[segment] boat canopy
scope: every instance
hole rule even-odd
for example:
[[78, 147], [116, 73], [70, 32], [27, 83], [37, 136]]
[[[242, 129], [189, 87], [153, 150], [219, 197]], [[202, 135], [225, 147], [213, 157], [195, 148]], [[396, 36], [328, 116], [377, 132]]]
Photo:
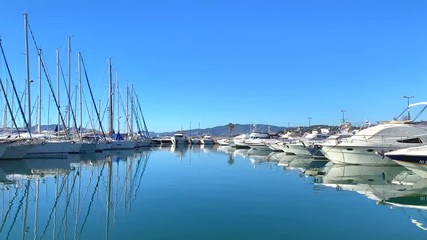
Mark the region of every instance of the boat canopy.
[[115, 132], [113, 135], [112, 133], [112, 139], [115, 140], [120, 140], [118, 141], [124, 140], [123, 136], [119, 133], [116, 134]]

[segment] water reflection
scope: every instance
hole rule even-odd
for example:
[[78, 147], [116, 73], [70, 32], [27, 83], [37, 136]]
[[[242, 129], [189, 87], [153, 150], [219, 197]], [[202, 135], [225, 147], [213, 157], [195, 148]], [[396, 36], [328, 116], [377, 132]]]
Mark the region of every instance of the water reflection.
[[[109, 239], [109, 229], [115, 222], [119, 209], [122, 211], [130, 208], [141, 186], [143, 176], [151, 151], [145, 151], [109, 151], [93, 154], [75, 154], [59, 159], [52, 158], [46, 159], [31, 159], [4, 161], [0, 161], [0, 180], [1, 212], [0, 239], [64, 239], [68, 238], [79, 239]], [[103, 233], [95, 233], [91, 224], [105, 224]]]
[[367, 197], [382, 205], [388, 205], [402, 208], [406, 215], [410, 216], [411, 222], [421, 229], [427, 230], [427, 219], [424, 212], [406, 212], [405, 208], [412, 208], [422, 210], [427, 210], [427, 179], [423, 178], [411, 171], [401, 166], [373, 166], [351, 165], [332, 165], [326, 170], [325, 175], [317, 179], [317, 182], [325, 186], [334, 188], [338, 190], [354, 191]]
[[[318, 222], [311, 226], [307, 218], [298, 213], [308, 211], [325, 219], [324, 224], [339, 218], [328, 210], [317, 210], [327, 205], [317, 204], [314, 194], [320, 190], [323, 198], [327, 195], [338, 204], [340, 194], [347, 193], [344, 206], [353, 200], [366, 197], [378, 203], [378, 208], [403, 210], [414, 225], [423, 230], [427, 225], [424, 215], [427, 208], [427, 180], [400, 166], [373, 166], [335, 165], [328, 161], [276, 152], [261, 152], [225, 147], [206, 147], [198, 146], [167, 147], [136, 151], [119, 151], [77, 155], [68, 155], [66, 159], [28, 159], [16, 161], [0, 161], [0, 186], [1, 206], [0, 239], [105, 239], [122, 237], [123, 232], [135, 231], [143, 238], [152, 239], [160, 232], [171, 239], [176, 239], [174, 234], [181, 234], [180, 238], [191, 239], [194, 230], [200, 233], [192, 239], [201, 239], [205, 231], [213, 231], [208, 226], [227, 230], [218, 239], [244, 238], [243, 235], [228, 236], [229, 231], [236, 230], [236, 234], [248, 231], [247, 226], [255, 223], [263, 227], [266, 233], [283, 225], [292, 226], [270, 238], [278, 239], [289, 234], [297, 234], [291, 230], [303, 224], [316, 229]], [[145, 180], [144, 204], [138, 201]], [[152, 167], [143, 181], [150, 156]], [[294, 173], [305, 178], [304, 184], [298, 184], [302, 179], [295, 179], [295, 174], [281, 174]], [[265, 216], [266, 225], [260, 225], [259, 216]], [[194, 159], [193, 165], [181, 164], [177, 158], [187, 163]], [[358, 193], [355, 198], [349, 199], [350, 191]], [[264, 171], [263, 165], [278, 172]], [[172, 234], [163, 233], [165, 224]], [[373, 213], [372, 217], [382, 217]], [[182, 233], [188, 230], [188, 236]], [[232, 223], [234, 228], [228, 228]]]

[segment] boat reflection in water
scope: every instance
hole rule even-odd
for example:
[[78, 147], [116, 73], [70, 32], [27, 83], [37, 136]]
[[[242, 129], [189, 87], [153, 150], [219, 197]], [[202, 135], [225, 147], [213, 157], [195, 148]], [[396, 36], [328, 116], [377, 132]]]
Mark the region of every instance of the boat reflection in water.
[[[124, 213], [129, 210], [137, 195], [137, 191], [141, 188], [141, 182], [150, 154], [149, 150], [119, 152], [109, 151], [93, 154], [76, 154], [68, 155], [66, 159], [31, 159], [0, 161], [0, 182], [1, 210], [0, 239], [96, 239], [108, 239], [110, 226], [115, 224], [123, 217], [116, 214], [119, 210]], [[89, 226], [95, 224], [105, 224], [105, 232], [99, 232]]]
[[[408, 169], [401, 166], [375, 166], [353, 165], [337, 165], [333, 164], [326, 172], [325, 175], [317, 178], [316, 182], [325, 186], [336, 188], [338, 190], [354, 191], [363, 195], [370, 199], [374, 200], [379, 204], [394, 206], [402, 209], [413, 208], [420, 210], [427, 210], [427, 179], [421, 177]], [[423, 230], [427, 230], [427, 219], [423, 212], [418, 211], [415, 213], [404, 213], [411, 216], [411, 222]]]

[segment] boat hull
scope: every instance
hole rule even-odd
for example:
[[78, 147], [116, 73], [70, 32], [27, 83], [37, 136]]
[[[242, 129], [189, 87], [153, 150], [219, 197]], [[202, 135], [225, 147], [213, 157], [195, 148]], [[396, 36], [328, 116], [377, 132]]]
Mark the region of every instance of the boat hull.
[[336, 164], [345, 164], [368, 165], [396, 165], [396, 163], [389, 158], [380, 153], [382, 153], [394, 150], [394, 149], [386, 147], [372, 146], [322, 146], [321, 151], [330, 161]]
[[59, 155], [65, 155], [69, 153], [80, 153], [80, 151], [82, 144], [77, 142], [69, 141], [47, 141], [37, 145], [28, 151], [28, 153], [23, 157], [28, 158], [48, 157], [52, 156], [55, 157]]

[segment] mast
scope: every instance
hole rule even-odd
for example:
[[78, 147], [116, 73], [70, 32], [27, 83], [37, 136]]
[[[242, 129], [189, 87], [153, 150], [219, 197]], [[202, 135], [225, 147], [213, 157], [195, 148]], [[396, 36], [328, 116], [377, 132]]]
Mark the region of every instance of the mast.
[[[25, 125], [29, 134], [29, 137], [32, 138], [32, 137], [29, 125], [27, 119], [26, 121], [25, 113], [23, 109], [20, 101], [19, 96], [16, 89], [12, 75], [5, 55], [4, 50], [1, 43], [1, 38], [0, 41], [0, 48], [7, 70], [13, 88], [13, 92], [17, 100], [19, 109]], [[16, 122], [14, 120], [13, 114], [11, 108], [7, 107], [10, 109], [10, 113], [15, 125], [16, 125]], [[16, 126], [18, 134], [19, 136], [19, 131], [17, 126]], [[3, 90], [3, 85], [2, 88]]]
[[6, 78], [6, 84], [5, 82], [6, 88], [6, 90], [4, 94], [4, 101], [5, 99], [4, 106], [4, 111], [3, 115], [4, 113], [3, 124], [3, 128], [6, 129], [7, 127], [7, 96], [8, 82]]
[[80, 57], [81, 59], [80, 51], [78, 54], [78, 73], [79, 91], [79, 96], [80, 114], [80, 120], [79, 127], [81, 131], [82, 129], [82, 91], [81, 74], [81, 62]]
[[[58, 103], [60, 103], [60, 65], [59, 58], [59, 49], [57, 48], [57, 82], [57, 89]], [[57, 118], [57, 132], [59, 138], [60, 132], [60, 125], [61, 121], [60, 114], [60, 108], [57, 108], [57, 113], [58, 111]]]
[[[126, 120], [129, 124], [129, 88], [127, 84], [126, 89]], [[132, 131], [131, 133], [130, 125], [128, 124], [127, 132], [128, 137], [131, 136], [132, 136]]]
[[[7, 98], [5, 98], [6, 106], [7, 104], [7, 110], [8, 108], [11, 116], [11, 118], [13, 123], [16, 129], [18, 136], [19, 134], [19, 129], [17, 125], [14, 117], [12, 108], [10, 106], [9, 102]], [[5, 97], [6, 95], [6, 90], [3, 85], [1, 78], [0, 79], [0, 86], [4, 95]]]
[[26, 73], [27, 89], [28, 109], [28, 129], [30, 136], [31, 134], [31, 100], [30, 95], [31, 97], [30, 84], [30, 78], [29, 59], [29, 55], [28, 36], [28, 18], [27, 13], [24, 13], [25, 35], [25, 41], [26, 61]]
[[117, 131], [117, 133], [120, 133], [120, 116], [119, 112], [120, 106], [119, 107], [120, 96], [119, 89], [118, 78], [118, 74], [116, 71], [116, 85], [117, 101], [117, 128], [118, 126]]
[[109, 135], [111, 136], [114, 130], [113, 129], [113, 94], [112, 77], [112, 69], [111, 56], [109, 59]]
[[[68, 87], [68, 93], [70, 93], [71, 87], [71, 39], [72, 38], [68, 37]], [[70, 128], [70, 117], [71, 101], [68, 102], [67, 120], [67, 128]]]
[[39, 81], [39, 89], [38, 106], [38, 112], [37, 129], [37, 133], [41, 133], [41, 109], [42, 105], [41, 96], [42, 92], [41, 81], [41, 71], [42, 73], [41, 64], [41, 49], [38, 49], [38, 51], [39, 59], [38, 57], [39, 63], [39, 77], [38, 75]]
[[[95, 110], [99, 125], [100, 130], [101, 129], [104, 139], [106, 138], [104, 129], [103, 128], [102, 123], [101, 121], [99, 112], [96, 106], [96, 103], [94, 99], [91, 87], [89, 81], [85, 65], [82, 56], [81, 58], [81, 53], [79, 53], [80, 55], [81, 65], [82, 63], [86, 79], [86, 84], [87, 82], [89, 92], [92, 100], [93, 105], [95, 109]], [[101, 102], [100, 104], [99, 102], [99, 110], [100, 108]]]
[[130, 127], [130, 131], [132, 134], [132, 136], [134, 132], [133, 127], [134, 111], [134, 100], [132, 92], [133, 92], [133, 86], [132, 84], [131, 89], [132, 89], [130, 93], [132, 94], [130, 94], [131, 106], [131, 114], [130, 112], [131, 116]]

